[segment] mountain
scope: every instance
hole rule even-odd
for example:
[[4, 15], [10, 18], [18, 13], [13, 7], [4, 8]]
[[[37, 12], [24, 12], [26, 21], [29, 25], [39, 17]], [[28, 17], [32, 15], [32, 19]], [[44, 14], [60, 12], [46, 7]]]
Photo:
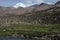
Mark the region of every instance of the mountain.
[[59, 6], [60, 6], [60, 1], [59, 1], [54, 5]]
[[60, 5], [60, 1], [59, 1], [55, 4]]
[[35, 8], [36, 11], [44, 10], [48, 9], [52, 7], [53, 6], [45, 3], [43, 3], [41, 4], [36, 7]]
[[7, 14], [3, 16], [0, 16], [0, 25], [3, 26], [3, 25], [6, 26], [7, 24], [7, 26], [11, 24], [59, 24], [60, 22], [60, 7], [52, 7], [54, 8], [50, 8], [42, 11], [38, 11], [30, 13], [23, 14], [19, 15], [11, 14]]
[[21, 7], [26, 7], [26, 5], [24, 5], [24, 4], [19, 2], [20, 3], [18, 3], [12, 7], [16, 8]]
[[[25, 13], [31, 13], [35, 11], [45, 10], [45, 9], [48, 9], [53, 6], [48, 4], [50, 4], [42, 3], [42, 4], [36, 4], [36, 5], [33, 5], [29, 7], [23, 8], [23, 7], [14, 8], [14, 7], [2, 7], [2, 10], [0, 11], [0, 14], [25, 14]], [[1, 8], [0, 9], [1, 9]]]
[[19, 3], [17, 5], [19, 4], [20, 5], [20, 7], [16, 8], [12, 7], [0, 7], [0, 15], [3, 14], [14, 14], [19, 15], [20, 14], [31, 13], [37, 11], [45, 10], [51, 8], [55, 6], [58, 6], [60, 3], [60, 1], [57, 2], [57, 3], [53, 5], [44, 3], [38, 4], [33, 5], [25, 8], [21, 7], [21, 6], [20, 4], [22, 3]]
[[60, 3], [60, 2], [55, 3], [57, 4], [54, 4], [54, 6], [49, 4], [44, 3], [40, 4], [36, 5], [38, 4], [34, 5], [33, 5], [29, 7], [25, 8], [21, 7], [17, 8], [9, 7], [0, 7], [0, 26], [14, 24], [59, 24], [60, 22], [60, 6], [57, 5], [60, 5], [59, 3]]

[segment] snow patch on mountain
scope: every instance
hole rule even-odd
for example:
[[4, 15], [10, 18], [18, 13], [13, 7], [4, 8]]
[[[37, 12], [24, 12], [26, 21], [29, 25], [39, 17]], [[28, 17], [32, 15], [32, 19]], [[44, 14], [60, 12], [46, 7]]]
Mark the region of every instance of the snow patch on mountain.
[[26, 7], [26, 5], [20, 2], [18, 3], [12, 7], [16, 8], [21, 7]]

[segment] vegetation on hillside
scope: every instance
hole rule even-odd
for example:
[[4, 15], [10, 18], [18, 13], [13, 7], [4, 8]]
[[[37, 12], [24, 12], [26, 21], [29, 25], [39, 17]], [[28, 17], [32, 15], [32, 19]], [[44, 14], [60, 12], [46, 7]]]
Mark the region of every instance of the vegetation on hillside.
[[35, 36], [41, 37], [40, 36], [42, 37], [43, 35], [47, 35], [60, 34], [60, 7], [53, 7], [51, 8], [46, 10], [38, 11], [34, 11], [31, 13], [27, 13], [26, 11], [26, 14], [19, 15], [9, 14], [1, 15], [0, 18], [0, 33], [1, 31], [0, 36], [13, 36], [16, 35], [14, 36], [19, 35], [20, 36], [22, 34], [32, 36], [36, 37]]
[[4, 26], [12, 24], [60, 24], [60, 7], [54, 7], [46, 10], [38, 11], [30, 13], [28, 13], [21, 15], [8, 14], [4, 15], [5, 16], [0, 16], [0, 26], [3, 26], [4, 24]]

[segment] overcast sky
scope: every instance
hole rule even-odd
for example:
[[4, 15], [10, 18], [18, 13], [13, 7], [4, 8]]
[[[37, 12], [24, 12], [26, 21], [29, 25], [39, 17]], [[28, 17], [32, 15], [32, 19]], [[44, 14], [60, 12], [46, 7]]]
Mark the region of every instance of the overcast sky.
[[35, 4], [45, 3], [52, 4], [56, 3], [58, 0], [0, 0], [0, 6], [15, 6], [19, 5], [25, 7], [25, 6], [29, 6]]

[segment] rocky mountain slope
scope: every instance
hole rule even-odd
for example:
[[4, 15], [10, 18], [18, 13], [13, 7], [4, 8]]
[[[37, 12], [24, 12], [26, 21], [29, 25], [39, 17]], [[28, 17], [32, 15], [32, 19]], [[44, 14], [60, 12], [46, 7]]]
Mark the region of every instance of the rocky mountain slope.
[[[44, 3], [40, 5], [35, 6], [34, 4], [33, 6], [27, 8], [20, 8], [20, 9], [18, 8], [19, 9], [11, 8], [9, 7], [9, 8], [2, 8], [2, 7], [0, 7], [0, 26], [6, 26], [7, 25], [7, 26], [11, 24], [59, 24], [60, 23], [60, 6], [58, 6], [57, 2], [56, 5], [53, 6], [53, 7], [48, 7], [48, 5], [47, 4], [45, 4]], [[41, 10], [39, 7], [43, 7]], [[20, 14], [21, 13], [23, 12], [24, 14]], [[17, 15], [17, 14], [20, 14], [20, 15]], [[45, 8], [47, 8], [46, 10]], [[28, 10], [29, 8], [30, 10]], [[27, 12], [26, 10], [28, 10]], [[44, 7], [45, 6], [45, 8]], [[25, 9], [27, 9], [25, 10]], [[28, 11], [30, 11], [28, 12]], [[60, 4], [59, 5], [60, 5]], [[39, 8], [39, 9], [38, 9]], [[33, 10], [32, 9], [33, 9]], [[32, 10], [32, 11], [31, 10]]]

